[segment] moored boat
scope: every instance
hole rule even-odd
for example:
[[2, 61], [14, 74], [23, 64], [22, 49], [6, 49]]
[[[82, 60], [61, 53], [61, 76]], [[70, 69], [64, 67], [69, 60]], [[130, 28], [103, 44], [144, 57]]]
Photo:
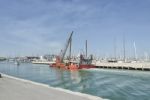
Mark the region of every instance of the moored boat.
[[[92, 62], [93, 58], [91, 55], [88, 59], [87, 54], [87, 39], [86, 42], [86, 55], [84, 55], [80, 54], [80, 56], [78, 60], [72, 61], [71, 60], [71, 48], [72, 44], [71, 46], [72, 42], [72, 38], [73, 32], [72, 32], [69, 37], [65, 46], [65, 48], [63, 51], [62, 49], [60, 55], [56, 56], [56, 62], [52, 64], [50, 64], [50, 67], [55, 67], [67, 69], [72, 70], [83, 69], [96, 68], [96, 66], [92, 65]], [[68, 47], [70, 47], [69, 57], [68, 62], [64, 62], [64, 58]]]

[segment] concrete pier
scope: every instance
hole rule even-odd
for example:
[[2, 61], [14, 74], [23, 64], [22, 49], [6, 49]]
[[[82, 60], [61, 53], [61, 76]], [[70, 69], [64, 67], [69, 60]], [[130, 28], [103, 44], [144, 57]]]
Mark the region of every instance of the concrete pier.
[[87, 94], [77, 93], [79, 92], [74, 92], [67, 90], [58, 88], [54, 88], [47, 85], [42, 84], [33, 82], [31, 81], [20, 79], [13, 77], [1, 74], [4, 77], [0, 78], [0, 100], [105, 100], [99, 97], [93, 96]]
[[95, 66], [97, 66], [97, 68], [102, 68], [115, 69], [120, 69], [133, 70], [149, 71], [150, 71], [150, 63], [143, 62], [143, 63], [138, 62], [134, 63], [116, 63], [104, 62], [106, 63], [102, 62], [97, 62], [96, 61]]
[[56, 62], [44, 62], [40, 61], [42, 62], [38, 61], [33, 61], [32, 64], [43, 64], [47, 65], [55, 63]]

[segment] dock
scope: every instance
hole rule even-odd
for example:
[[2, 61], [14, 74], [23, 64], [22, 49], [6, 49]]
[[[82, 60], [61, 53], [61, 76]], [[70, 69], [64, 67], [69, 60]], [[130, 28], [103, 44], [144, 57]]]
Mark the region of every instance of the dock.
[[119, 69], [134, 70], [149, 71], [150, 71], [150, 63], [146, 62], [142, 62], [128, 63], [116, 63], [104, 62], [106, 63], [102, 62], [96, 62], [95, 65], [97, 68], [101, 68], [114, 69]]
[[52, 62], [48, 61], [46, 62], [40, 61], [33, 61], [32, 64], [43, 64], [47, 65], [55, 63], [56, 62]]
[[90, 95], [77, 92], [72, 92], [72, 91], [59, 88], [50, 87], [50, 86], [43, 84], [30, 81], [22, 79], [17, 78], [10, 76], [2, 74], [2, 78], [0, 78], [0, 100], [106, 100], [99, 97]]

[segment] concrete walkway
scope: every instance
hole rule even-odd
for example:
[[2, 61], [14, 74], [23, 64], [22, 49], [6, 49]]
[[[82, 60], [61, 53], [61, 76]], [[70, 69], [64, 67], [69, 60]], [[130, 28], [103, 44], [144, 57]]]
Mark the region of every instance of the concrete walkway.
[[2, 78], [0, 78], [0, 100], [104, 100], [104, 99], [94, 96], [89, 95], [76, 92], [72, 92], [68, 90], [56, 88], [50, 87], [49, 86], [37, 83], [25, 80], [16, 78], [10, 76], [4, 75], [2, 73]]

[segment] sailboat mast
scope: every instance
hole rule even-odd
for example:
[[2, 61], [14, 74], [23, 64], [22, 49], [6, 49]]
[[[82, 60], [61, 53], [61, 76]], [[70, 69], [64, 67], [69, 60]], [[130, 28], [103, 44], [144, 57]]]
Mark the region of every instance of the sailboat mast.
[[135, 41], [134, 43], [134, 48], [135, 60], [137, 60], [137, 51]]
[[116, 54], [116, 38], [114, 38], [114, 59], [116, 60], [117, 59]]
[[126, 54], [125, 41], [125, 36], [123, 36], [123, 46], [124, 56], [123, 60], [124, 58], [124, 62], [126, 62]]

